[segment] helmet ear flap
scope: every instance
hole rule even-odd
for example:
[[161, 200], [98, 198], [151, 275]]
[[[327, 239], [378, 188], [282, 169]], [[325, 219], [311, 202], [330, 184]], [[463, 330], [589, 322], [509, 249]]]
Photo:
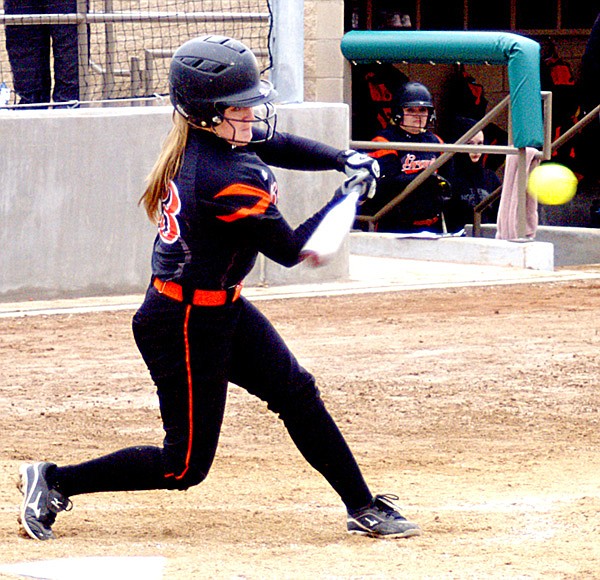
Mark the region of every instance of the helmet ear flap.
[[221, 124], [223, 120], [220, 116], [213, 116], [212, 119], [208, 120], [201, 120], [196, 123], [194, 124], [196, 124], [203, 128], [211, 128], [217, 126]]
[[220, 125], [223, 121], [223, 115], [214, 105], [211, 118], [211, 112], [207, 110], [205, 111], [198, 110], [194, 111], [190, 114], [183, 108], [179, 102], [175, 101], [174, 106], [178, 113], [188, 120], [193, 125], [203, 128], [211, 128]]
[[214, 115], [213, 117], [207, 120], [205, 119], [199, 120], [197, 123], [200, 127], [205, 128], [211, 128], [220, 125], [223, 121], [223, 117], [220, 115]]

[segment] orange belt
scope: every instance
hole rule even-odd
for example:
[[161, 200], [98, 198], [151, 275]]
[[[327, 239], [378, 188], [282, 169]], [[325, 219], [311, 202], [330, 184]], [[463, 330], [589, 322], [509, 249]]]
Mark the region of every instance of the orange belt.
[[436, 216], [432, 218], [431, 219], [419, 220], [413, 222], [413, 225], [420, 226], [429, 226], [434, 224], [438, 222], [440, 218], [438, 217], [440, 216]]
[[[242, 288], [242, 283], [225, 290], [203, 290], [195, 289], [190, 292], [190, 296], [189, 303], [196, 306], [221, 306], [235, 301], [240, 297]], [[184, 288], [180, 285], [172, 281], [163, 281], [154, 277], [153, 285], [160, 293], [178, 302], [184, 302]]]

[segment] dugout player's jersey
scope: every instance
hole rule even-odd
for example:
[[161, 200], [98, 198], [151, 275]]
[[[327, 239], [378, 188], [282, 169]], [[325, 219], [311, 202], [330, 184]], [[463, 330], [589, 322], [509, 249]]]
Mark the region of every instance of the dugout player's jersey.
[[[372, 151], [368, 154], [377, 159], [380, 165], [381, 177], [378, 181], [377, 190], [374, 198], [364, 203], [359, 209], [359, 213], [373, 216], [392, 200], [420, 173], [429, 167], [439, 156], [440, 152], [381, 149]], [[408, 232], [425, 230], [437, 231], [440, 225], [440, 218], [443, 204], [437, 181], [430, 179], [421, 184], [416, 191], [408, 196], [395, 208], [382, 217], [376, 224], [376, 230], [384, 232]], [[379, 133], [372, 141], [381, 143], [394, 142], [425, 143], [439, 144], [443, 141], [434, 133], [427, 131], [414, 135], [394, 126], [390, 126]]]
[[[411, 179], [418, 173], [424, 170], [440, 156], [439, 152], [425, 151], [398, 151], [386, 149], [373, 151], [370, 155], [379, 161], [382, 180], [395, 177], [401, 174]], [[389, 127], [381, 132], [373, 141], [382, 143], [393, 142], [432, 143], [438, 144], [443, 142], [434, 132], [426, 131], [415, 135], [395, 127]]]
[[152, 256], [152, 273], [162, 280], [172, 280], [206, 290], [228, 288], [242, 281], [252, 268], [259, 252], [284, 265], [291, 266], [299, 261], [300, 250], [324, 214], [325, 208], [293, 231], [277, 209], [277, 182], [271, 169], [249, 147], [234, 147], [208, 131], [190, 130], [181, 168], [162, 199], [162, 214]]

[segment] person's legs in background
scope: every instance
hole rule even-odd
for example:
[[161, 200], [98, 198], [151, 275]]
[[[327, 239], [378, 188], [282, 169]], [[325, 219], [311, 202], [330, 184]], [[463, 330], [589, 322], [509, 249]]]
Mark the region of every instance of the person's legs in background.
[[[14, 89], [19, 98], [19, 104], [49, 103], [50, 99], [51, 78], [50, 69], [50, 40], [49, 27], [45, 25], [6, 25], [6, 45], [13, 76]], [[45, 2], [38, 0], [29, 0], [25, 2], [16, 0], [4, 0], [5, 14], [37, 14], [45, 12]]]
[[[49, 29], [52, 42], [54, 65], [54, 85], [52, 96], [54, 102], [79, 101], [78, 41], [77, 25], [73, 24], [67, 25], [50, 25]], [[48, 0], [47, 13], [65, 14], [77, 12], [77, 0]]]

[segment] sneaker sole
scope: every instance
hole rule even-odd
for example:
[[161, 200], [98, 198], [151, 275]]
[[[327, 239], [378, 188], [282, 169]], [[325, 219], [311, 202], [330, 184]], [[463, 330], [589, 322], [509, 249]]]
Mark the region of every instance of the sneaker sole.
[[349, 534], [369, 537], [379, 539], [383, 539], [390, 538], [388, 539], [401, 538], [407, 538], [421, 535], [422, 531], [417, 528], [412, 528], [400, 533], [390, 534], [379, 534], [368, 531], [358, 530], [348, 530]]
[[27, 522], [25, 514], [32, 493], [36, 486], [37, 479], [34, 479], [34, 481], [30, 488], [29, 495], [27, 492], [29, 482], [28, 473], [28, 469], [31, 465], [35, 472], [36, 478], [39, 478], [39, 466], [41, 462], [34, 464], [21, 465], [19, 473], [20, 473], [20, 477], [19, 488], [24, 497], [21, 505], [19, 522], [28, 536], [35, 540], [42, 541], [53, 538], [53, 535], [48, 538], [39, 538]]

